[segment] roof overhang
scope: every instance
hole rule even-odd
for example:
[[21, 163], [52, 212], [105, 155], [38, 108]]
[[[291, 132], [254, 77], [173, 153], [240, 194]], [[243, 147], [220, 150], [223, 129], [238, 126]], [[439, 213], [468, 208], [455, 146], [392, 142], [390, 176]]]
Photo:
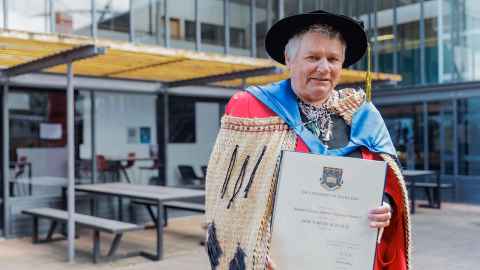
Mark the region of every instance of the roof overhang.
[[[140, 45], [124, 42], [54, 34], [35, 33], [7, 30], [0, 30], [0, 69], [4, 69], [3, 75], [12, 75], [20, 70], [24, 73], [26, 64], [37, 68], [56, 55], [81, 48], [85, 50], [102, 50], [96, 56], [74, 62], [73, 66], [76, 76], [82, 76], [151, 81], [160, 82], [169, 87], [212, 84], [228, 87], [234, 87], [257, 84], [264, 84], [287, 78], [288, 72], [285, 67], [271, 60], [246, 57], [232, 56], [144, 45]], [[340, 84], [352, 84], [364, 82], [365, 77], [365, 71], [343, 70]], [[373, 73], [373, 81], [398, 81], [402, 79], [399, 75], [379, 73]], [[48, 73], [66, 74], [67, 68], [65, 63], [42, 70]]]

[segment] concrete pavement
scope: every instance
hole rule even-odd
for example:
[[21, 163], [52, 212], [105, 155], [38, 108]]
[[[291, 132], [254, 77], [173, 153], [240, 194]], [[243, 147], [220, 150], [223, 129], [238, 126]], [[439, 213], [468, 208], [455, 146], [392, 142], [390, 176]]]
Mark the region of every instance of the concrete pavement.
[[[202, 216], [172, 219], [165, 231], [165, 260], [158, 262], [152, 262], [140, 257], [118, 260], [111, 263], [92, 264], [90, 259], [91, 251], [91, 232], [85, 231], [80, 239], [76, 240], [77, 256], [77, 262], [71, 265], [65, 262], [66, 254], [66, 241], [37, 245], [32, 245], [29, 238], [9, 240], [0, 240], [0, 270], [31, 270], [33, 265], [36, 270], [52, 270], [61, 269], [84, 270], [91, 269], [120, 270], [127, 269], [144, 270], [173, 269], [178, 270], [209, 269], [209, 264], [203, 247], [197, 243], [203, 238], [203, 232], [200, 228]], [[480, 261], [480, 206], [444, 203], [441, 210], [435, 209], [418, 208], [417, 212], [413, 217], [413, 265], [415, 270], [448, 270], [479, 269]], [[129, 250], [148, 249], [154, 250], [154, 230], [148, 230], [143, 232], [130, 233], [125, 235], [120, 252], [125, 252]], [[112, 238], [107, 234], [102, 239], [105, 250]]]

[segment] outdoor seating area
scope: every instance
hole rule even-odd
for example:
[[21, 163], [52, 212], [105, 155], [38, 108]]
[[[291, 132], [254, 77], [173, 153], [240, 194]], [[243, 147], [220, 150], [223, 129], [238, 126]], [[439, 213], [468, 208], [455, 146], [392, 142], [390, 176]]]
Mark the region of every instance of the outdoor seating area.
[[428, 203], [420, 206], [425, 207], [440, 209], [442, 202], [442, 190], [449, 190], [453, 195], [454, 189], [454, 185], [451, 183], [445, 183], [441, 182], [441, 179], [437, 172], [430, 170], [404, 170], [403, 173], [409, 193], [410, 204], [410, 208], [412, 215], [416, 212], [417, 189], [423, 191]]
[[195, 170], [193, 166], [189, 165], [178, 165], [178, 169], [181, 179], [179, 186], [188, 188], [201, 189], [205, 189], [205, 183], [207, 168], [207, 166], [201, 166], [201, 170], [203, 175], [198, 175]]
[[[131, 231], [135, 231], [144, 229], [144, 226], [124, 222], [80, 214], [75, 214], [75, 220], [77, 227], [84, 228], [89, 228], [94, 232], [92, 256], [93, 263], [98, 263], [101, 258], [100, 247], [101, 247], [100, 236], [101, 232], [113, 234], [114, 238], [112, 242], [106, 258], [112, 258], [114, 257], [119, 246], [124, 233]], [[33, 244], [46, 243], [59, 240], [65, 240], [65, 237], [58, 238], [54, 239], [53, 236], [59, 224], [63, 225], [68, 222], [68, 215], [67, 211], [50, 208], [37, 208], [33, 209], [25, 210], [22, 212], [27, 215], [32, 216], [33, 220], [32, 237]], [[51, 223], [47, 235], [44, 240], [39, 238], [39, 220], [43, 219], [51, 221]]]
[[[67, 241], [56, 241], [45, 244], [32, 244], [30, 237], [19, 238], [11, 240], [0, 240], [0, 258], [2, 269], [28, 270], [34, 265], [36, 270], [69, 269], [77, 270], [98, 269], [180, 269], [208, 269], [209, 263], [203, 247], [198, 243], [204, 239], [204, 231], [202, 227], [203, 215], [191, 215], [191, 216], [171, 218], [169, 226], [164, 229], [164, 259], [160, 261], [152, 261], [139, 256], [129, 256], [132, 252], [140, 250], [151, 250], [155, 248], [154, 240], [156, 231], [151, 229], [130, 231], [124, 234], [121, 242], [113, 257], [107, 257], [111, 249], [111, 244], [115, 239], [114, 233], [101, 233], [99, 239], [102, 244], [99, 248], [99, 253], [102, 254], [96, 265], [92, 263], [92, 254], [94, 234], [93, 230], [85, 227], [78, 227], [77, 232], [77, 237], [75, 241], [76, 257], [75, 264], [69, 264], [65, 259], [65, 251], [67, 247]], [[59, 233], [57, 237], [63, 237]]]
[[[204, 191], [191, 189], [124, 183], [102, 183], [86, 185], [75, 185], [76, 194], [90, 194], [95, 202], [100, 199], [110, 198], [118, 200], [115, 219], [96, 216], [99, 210], [94, 207], [89, 214], [83, 214], [75, 213], [75, 223], [78, 229], [87, 228], [93, 231], [92, 258], [94, 263], [105, 260], [110, 260], [114, 258], [136, 256], [142, 256], [148, 259], [157, 261], [162, 259], [164, 254], [164, 242], [163, 227], [167, 225], [168, 215], [167, 211], [174, 209], [187, 210], [191, 212], [202, 213], [206, 211], [203, 203], [190, 203], [181, 200], [190, 199], [197, 199], [203, 202]], [[68, 220], [68, 214], [66, 210], [50, 208], [32, 208], [23, 210], [22, 214], [32, 217], [32, 237], [33, 243], [45, 243], [60, 240], [65, 240], [64, 231], [59, 232], [63, 235], [59, 238], [52, 238], [60, 225], [65, 225]], [[134, 204], [146, 206], [154, 225], [155, 231], [155, 237], [151, 237], [149, 242], [154, 246], [154, 250], [138, 250], [129, 252], [126, 256], [115, 256], [125, 232], [138, 231], [146, 229], [146, 223], [134, 221], [132, 209]], [[106, 256], [101, 256], [100, 233], [108, 233], [114, 236], [109, 250]], [[39, 221], [50, 221], [48, 229], [43, 233], [47, 236], [40, 240]], [[130, 206], [131, 217], [125, 217], [123, 208], [126, 201]], [[66, 201], [66, 193], [64, 192], [64, 201]]]

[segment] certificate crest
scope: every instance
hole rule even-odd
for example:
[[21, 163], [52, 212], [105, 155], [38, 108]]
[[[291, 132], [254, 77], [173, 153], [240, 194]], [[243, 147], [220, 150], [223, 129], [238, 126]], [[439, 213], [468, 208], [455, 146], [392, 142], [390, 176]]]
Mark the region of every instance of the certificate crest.
[[319, 179], [322, 186], [323, 187], [328, 190], [331, 191], [338, 189], [342, 186], [343, 182], [342, 176], [343, 172], [343, 170], [339, 168], [328, 167], [324, 167], [323, 170], [323, 177]]

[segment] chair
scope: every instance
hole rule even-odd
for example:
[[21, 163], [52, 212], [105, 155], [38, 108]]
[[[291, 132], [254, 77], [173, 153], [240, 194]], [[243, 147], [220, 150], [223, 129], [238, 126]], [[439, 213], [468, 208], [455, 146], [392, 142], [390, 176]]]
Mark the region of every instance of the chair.
[[115, 166], [111, 166], [108, 161], [105, 157], [104, 155], [97, 155], [96, 157], [97, 165], [97, 169], [101, 175], [103, 179], [104, 183], [106, 180], [106, 175], [107, 173], [111, 173], [112, 175], [112, 182], [114, 177], [117, 179], [118, 179], [118, 169], [114, 167], [117, 167]]
[[130, 152], [127, 156], [127, 163], [124, 165], [120, 163], [120, 165], [119, 163], [120, 169], [124, 175], [127, 182], [130, 183], [131, 183], [131, 181], [128, 175], [127, 170], [134, 166], [135, 162], [136, 155], [134, 152]]
[[206, 179], [207, 171], [207, 167], [208, 166], [204, 165], [200, 167], [202, 168], [201, 169], [203, 174], [203, 178]]
[[[18, 195], [15, 191], [15, 185], [21, 183], [16, 183], [17, 178], [18, 179], [25, 174], [27, 165], [28, 165], [28, 161], [26, 156], [20, 156], [14, 166], [14, 171], [13, 180], [9, 185], [10, 191], [10, 195], [13, 197]], [[31, 195], [32, 193], [32, 185], [30, 182], [28, 185], [28, 194]], [[29, 168], [29, 172], [28, 178], [32, 179], [31, 178], [31, 168]], [[25, 185], [22, 185], [18, 187], [20, 187], [22, 192], [23, 193]]]
[[[152, 165], [148, 166], [140, 166], [139, 169], [143, 172], [143, 169], [144, 170], [148, 171], [152, 171], [154, 172], [159, 170], [160, 168], [161, 170], [162, 164], [161, 165], [160, 160], [157, 158], [154, 158], [153, 161]], [[142, 174], [143, 177], [143, 174], [142, 172]]]
[[[204, 178], [197, 176], [192, 166], [188, 165], [178, 165], [178, 167], [182, 180], [182, 184], [185, 185], [194, 185], [198, 186], [203, 182]], [[195, 183], [197, 182], [201, 183], [199, 184]]]

